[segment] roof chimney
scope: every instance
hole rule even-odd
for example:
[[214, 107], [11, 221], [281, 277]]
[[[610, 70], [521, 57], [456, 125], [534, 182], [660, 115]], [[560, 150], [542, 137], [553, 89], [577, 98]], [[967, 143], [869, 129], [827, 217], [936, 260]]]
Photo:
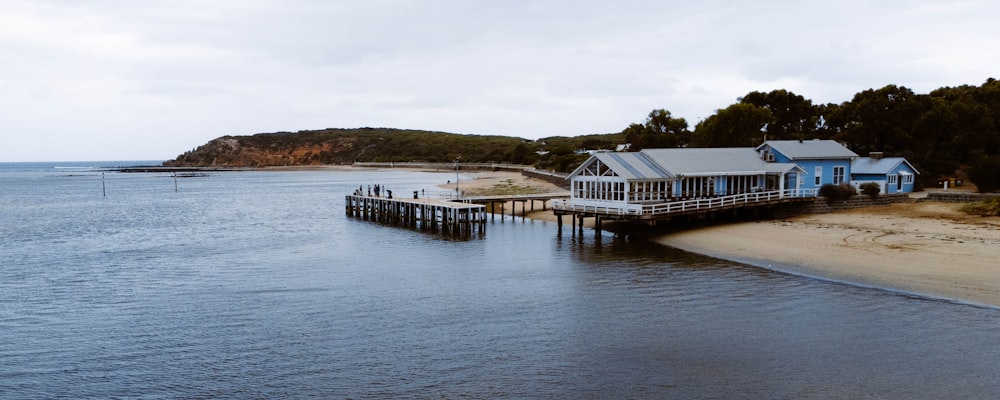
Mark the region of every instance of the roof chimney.
[[874, 160], [881, 160], [883, 157], [883, 152], [870, 152], [869, 157]]

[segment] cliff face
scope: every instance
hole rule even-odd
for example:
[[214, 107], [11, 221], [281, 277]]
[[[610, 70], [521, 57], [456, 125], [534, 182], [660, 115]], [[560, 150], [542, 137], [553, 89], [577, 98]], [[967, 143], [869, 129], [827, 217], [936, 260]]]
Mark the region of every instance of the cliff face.
[[354, 162], [351, 158], [354, 141], [348, 138], [343, 138], [325, 143], [286, 143], [282, 145], [269, 144], [263, 145], [247, 138], [223, 137], [211, 141], [204, 145], [164, 163], [165, 166], [213, 166], [236, 167], [252, 167], [335, 164], [349, 162]]
[[517, 154], [533, 154], [532, 142], [513, 137], [464, 135], [436, 132], [382, 128], [360, 128], [356, 129], [330, 129], [311, 131], [269, 133], [246, 136], [226, 136], [215, 139], [164, 164], [173, 167], [250, 167], [347, 164], [357, 161], [396, 161], [450, 162], [459, 157], [465, 162], [499, 162], [511, 160], [511, 156]]

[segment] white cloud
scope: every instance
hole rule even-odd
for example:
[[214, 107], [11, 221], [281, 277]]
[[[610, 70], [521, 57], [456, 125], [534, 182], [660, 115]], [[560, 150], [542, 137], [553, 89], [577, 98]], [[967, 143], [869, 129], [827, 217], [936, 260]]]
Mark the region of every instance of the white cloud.
[[0, 161], [59, 159], [167, 159], [221, 135], [338, 127], [381, 126], [528, 137], [615, 132], [643, 119], [653, 108], [666, 108], [692, 125], [752, 90], [787, 89], [820, 103], [848, 101], [857, 91], [896, 83], [923, 93], [941, 86], [982, 83], [1000, 62], [992, 47], [1000, 35], [995, 23], [1000, 7], [986, 0], [944, 3], [925, 1], [862, 2], [765, 1], [753, 2], [705, 1], [515, 1], [497, 2], [376, 0], [363, 2], [298, 0], [279, 1], [98, 1], [75, 5], [54, 1], [9, 1], [0, 17], [0, 125], [5, 143], [0, 148]]

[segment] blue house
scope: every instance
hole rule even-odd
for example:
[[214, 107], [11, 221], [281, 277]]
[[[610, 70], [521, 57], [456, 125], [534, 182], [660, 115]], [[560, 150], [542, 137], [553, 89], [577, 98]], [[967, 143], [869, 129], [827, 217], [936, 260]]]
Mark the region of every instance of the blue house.
[[786, 163], [794, 163], [805, 171], [804, 179], [800, 187], [805, 188], [818, 188], [825, 184], [837, 184], [849, 182], [851, 178], [850, 174], [852, 161], [860, 156], [833, 140], [777, 140], [775, 141], [767, 141], [755, 148], [762, 160], [769, 162]]
[[825, 184], [838, 184], [847, 182], [857, 187], [866, 182], [874, 182], [879, 184], [882, 193], [888, 194], [897, 193], [908, 193], [914, 190], [915, 175], [920, 174], [908, 161], [901, 157], [886, 158], [880, 153], [871, 153], [870, 157], [861, 157], [834, 140], [780, 140], [765, 142], [755, 149], [763, 160], [770, 162], [793, 163], [802, 168], [806, 174], [800, 188], [818, 188]]
[[882, 194], [905, 193], [913, 192], [915, 176], [920, 173], [903, 157], [883, 157], [881, 152], [872, 152], [869, 157], [860, 157], [851, 162], [851, 182], [856, 186], [869, 182], [878, 183]]

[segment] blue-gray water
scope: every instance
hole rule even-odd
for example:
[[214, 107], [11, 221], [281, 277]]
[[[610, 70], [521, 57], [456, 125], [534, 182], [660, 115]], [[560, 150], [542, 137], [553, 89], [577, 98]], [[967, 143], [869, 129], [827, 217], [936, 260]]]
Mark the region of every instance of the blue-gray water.
[[100, 171], [45, 164], [0, 164], [0, 398], [889, 398], [994, 398], [1000, 395], [1000, 311], [835, 284], [748, 267], [641, 242], [626, 242], [607, 235], [597, 243], [592, 232], [574, 238], [568, 226], [560, 236], [554, 223], [519, 219], [489, 224], [484, 238], [462, 241], [347, 218], [342, 198], [359, 185], [380, 183], [400, 194], [453, 180], [453, 174], [383, 171], [283, 171], [215, 172], [206, 176], [178, 179], [178, 192], [170, 175], [105, 173], [103, 197]]

